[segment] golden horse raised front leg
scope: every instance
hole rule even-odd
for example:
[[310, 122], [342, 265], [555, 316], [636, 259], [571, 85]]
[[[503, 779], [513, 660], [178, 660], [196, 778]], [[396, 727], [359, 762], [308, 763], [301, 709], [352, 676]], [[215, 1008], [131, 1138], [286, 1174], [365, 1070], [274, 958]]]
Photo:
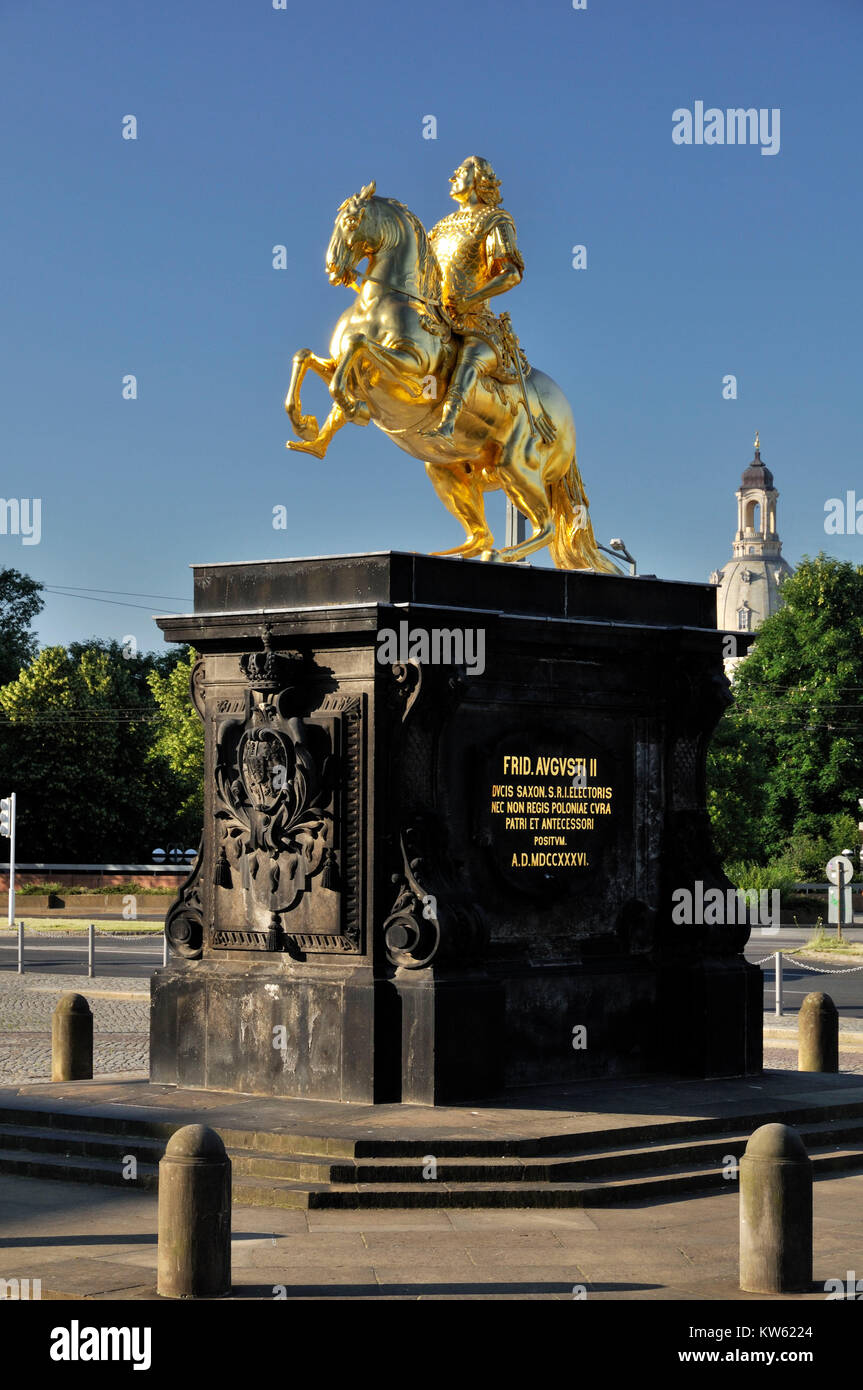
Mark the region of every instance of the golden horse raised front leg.
[[288, 441], [286, 447], [295, 451], [310, 454], [320, 459], [325, 457], [329, 444], [334, 436], [343, 426], [349, 422], [343, 410], [337, 405], [333, 405], [323, 426], [315, 437], [305, 442]]
[[[285, 409], [299, 439], [316, 442], [320, 434], [318, 422], [314, 415], [303, 415], [300, 398], [302, 385], [309, 369], [314, 370], [325, 382], [329, 386], [336, 368], [336, 362], [331, 358], [321, 358], [308, 349], [301, 349], [293, 356], [291, 380], [285, 402]], [[289, 441], [286, 447], [293, 448], [301, 447]]]
[[356, 419], [358, 413], [366, 411], [367, 407], [352, 394], [349, 383], [351, 375], [363, 366], [388, 373], [400, 386], [408, 403], [412, 406], [418, 401], [424, 400], [423, 385], [423, 368], [428, 366], [419, 350], [412, 347], [386, 347], [371, 341], [360, 331], [348, 337], [330, 386], [330, 391], [333, 398], [351, 420]]
[[[305, 348], [294, 355], [291, 381], [285, 404], [285, 408], [297, 433], [303, 442], [288, 441], [285, 447], [323, 459], [333, 436], [348, 422], [349, 418], [338, 404], [334, 404], [322, 428], [318, 424], [316, 417], [303, 415], [300, 402], [300, 391], [307, 371], [311, 368], [330, 386], [337, 366], [335, 359], [319, 357]], [[367, 407], [360, 405], [350, 418], [356, 423], [367, 424], [370, 417]]]

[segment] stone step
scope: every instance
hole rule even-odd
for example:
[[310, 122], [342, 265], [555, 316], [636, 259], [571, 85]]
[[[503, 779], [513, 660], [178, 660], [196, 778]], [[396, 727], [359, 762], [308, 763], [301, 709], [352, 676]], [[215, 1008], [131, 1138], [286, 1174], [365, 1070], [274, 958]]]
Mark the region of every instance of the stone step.
[[[649, 1146], [612, 1148], [601, 1152], [547, 1157], [498, 1157], [490, 1160], [477, 1155], [437, 1158], [437, 1180], [462, 1182], [575, 1181], [650, 1168], [699, 1164], [711, 1159], [720, 1165], [726, 1156], [740, 1157], [746, 1146], [750, 1133], [733, 1133], [696, 1142], [658, 1143]], [[262, 1151], [228, 1149], [238, 1176], [283, 1178], [337, 1183], [385, 1184], [416, 1181], [432, 1152], [428, 1145], [422, 1157], [389, 1157], [376, 1160], [361, 1159], [350, 1162], [329, 1159], [293, 1160]], [[863, 1118], [856, 1120], [823, 1121], [801, 1127], [799, 1131], [807, 1149], [827, 1143], [863, 1142]]]
[[[607, 1182], [588, 1185], [589, 1197], [583, 1204], [587, 1206], [615, 1205], [620, 1202], [635, 1201], [647, 1196], [664, 1195], [714, 1187], [721, 1189], [738, 1180], [726, 1178], [722, 1167], [712, 1165], [707, 1168], [673, 1170], [661, 1173], [650, 1172], [634, 1178], [628, 1176]], [[814, 1179], [831, 1176], [839, 1172], [855, 1171], [863, 1167], [863, 1143], [843, 1147], [809, 1150]]]
[[[720, 1167], [726, 1155], [738, 1158], [743, 1154], [751, 1132], [732, 1133], [708, 1140], [667, 1144], [659, 1142], [647, 1146], [614, 1148], [594, 1153], [508, 1159], [482, 1165], [472, 1158], [453, 1158], [437, 1162], [438, 1179], [493, 1181], [579, 1181], [609, 1177], [616, 1173], [635, 1173], [653, 1168], [701, 1165], [712, 1159]], [[376, 1183], [402, 1179], [409, 1182], [420, 1165], [418, 1159], [395, 1159], [375, 1163], [363, 1160], [356, 1162], [352, 1179], [345, 1171], [345, 1165], [335, 1165], [331, 1180]], [[855, 1121], [829, 1121], [803, 1126], [798, 1130], [809, 1151], [829, 1143], [833, 1145], [863, 1143], [863, 1120]]]
[[[602, 1116], [597, 1116], [597, 1129], [525, 1139], [463, 1137], [419, 1140], [380, 1138], [361, 1139], [225, 1127], [213, 1116], [207, 1117], [228, 1148], [239, 1152], [278, 1155], [314, 1163], [347, 1159], [386, 1162], [401, 1158], [416, 1161], [432, 1151], [437, 1159], [456, 1158], [501, 1160], [543, 1158], [569, 1160], [593, 1153], [599, 1158], [611, 1152], [624, 1153], [662, 1143], [668, 1145], [750, 1134], [762, 1124], [775, 1121], [787, 1122], [802, 1132], [804, 1128], [863, 1117], [863, 1101], [833, 1098], [828, 1105], [799, 1106], [786, 1112], [777, 1106], [739, 1110], [732, 1116], [719, 1114], [674, 1120], [645, 1121], [619, 1129], [602, 1124]], [[14, 1128], [113, 1135], [128, 1143], [161, 1140], [163, 1145], [187, 1119], [159, 1120], [131, 1117], [127, 1113], [82, 1113], [77, 1106], [57, 1107], [56, 1102], [49, 1108], [0, 1106], [0, 1134]], [[613, 1148], [615, 1134], [625, 1136], [626, 1145]]]
[[158, 1138], [124, 1135], [90, 1130], [64, 1129], [49, 1127], [0, 1124], [0, 1146], [3, 1150], [24, 1149], [34, 1153], [59, 1154], [68, 1157], [91, 1157], [119, 1161], [128, 1153], [139, 1159], [154, 1164], [163, 1156], [168, 1137]]
[[[437, 1179], [418, 1180], [416, 1159], [397, 1158], [381, 1165], [333, 1163], [331, 1159], [297, 1163], [277, 1155], [232, 1151], [234, 1204], [311, 1209], [354, 1209], [361, 1208], [603, 1205], [708, 1188], [728, 1181], [722, 1158], [743, 1153], [748, 1136], [738, 1134], [703, 1143], [649, 1146], [557, 1160], [499, 1160], [493, 1163], [458, 1157], [438, 1164]], [[163, 1142], [133, 1140], [113, 1134], [53, 1130], [33, 1126], [0, 1136], [0, 1173], [120, 1186], [134, 1181], [123, 1177], [123, 1159], [131, 1153], [139, 1161], [134, 1186], [156, 1188]], [[863, 1126], [839, 1121], [806, 1127], [801, 1130], [817, 1174], [863, 1167]]]
[[[418, 1138], [405, 1123], [392, 1136], [392, 1116], [385, 1106], [380, 1129], [369, 1133], [346, 1112], [337, 1134], [298, 1132], [303, 1120], [288, 1110], [290, 1130], [279, 1128], [279, 1113], [244, 1104], [241, 1117], [217, 1106], [201, 1113], [220, 1133], [232, 1158], [235, 1202], [300, 1208], [455, 1207], [596, 1205], [655, 1198], [726, 1185], [727, 1157], [739, 1158], [753, 1130], [768, 1121], [784, 1120], [798, 1129], [819, 1173], [863, 1166], [863, 1098], [846, 1098], [838, 1084], [824, 1077], [824, 1089], [806, 1088], [782, 1098], [750, 1100], [750, 1088], [732, 1105], [707, 1115], [671, 1111], [672, 1119], [638, 1112], [634, 1123], [620, 1124], [620, 1115], [588, 1112], [586, 1131], [507, 1138], [506, 1112], [496, 1112], [504, 1136], [473, 1135], [471, 1113], [447, 1114], [444, 1139], [435, 1136], [434, 1112], [428, 1112]], [[70, 1095], [21, 1103], [9, 1095], [0, 1109], [0, 1172], [94, 1183], [123, 1184], [123, 1159], [132, 1154], [138, 1161], [137, 1185], [154, 1188], [158, 1179], [158, 1162], [172, 1133], [192, 1118], [187, 1110], [172, 1111], [157, 1098], [149, 1114], [135, 1106], [81, 1105]], [[420, 1176], [430, 1154], [437, 1160], [437, 1177], [426, 1181]], [[318, 1130], [321, 1112], [310, 1113], [311, 1124]]]
[[[235, 1205], [289, 1209], [332, 1210], [430, 1208], [539, 1208], [604, 1206], [720, 1187], [725, 1180], [720, 1169], [713, 1165], [708, 1168], [681, 1168], [674, 1171], [654, 1171], [598, 1183], [510, 1182], [442, 1182], [400, 1183], [395, 1185], [363, 1183], [349, 1184], [303, 1183], [280, 1179], [265, 1181], [235, 1176], [232, 1196]], [[94, 1158], [71, 1160], [62, 1155], [0, 1149], [0, 1171], [12, 1175], [119, 1186], [129, 1182], [116, 1162]], [[811, 1155], [816, 1177], [863, 1168], [863, 1145]], [[158, 1167], [139, 1162], [134, 1186], [151, 1190], [158, 1188]]]
[[0, 1128], [34, 1127], [48, 1132], [56, 1129], [93, 1132], [104, 1135], [117, 1135], [129, 1138], [162, 1138], [165, 1144], [178, 1127], [178, 1123], [133, 1118], [124, 1113], [85, 1113], [75, 1106], [64, 1109], [53, 1103], [49, 1108], [0, 1106]]
[[[716, 1164], [705, 1167], [682, 1167], [671, 1170], [653, 1170], [636, 1175], [629, 1174], [604, 1182], [443, 1182], [439, 1180], [391, 1185], [383, 1183], [305, 1184], [284, 1179], [236, 1178], [233, 1185], [234, 1204], [292, 1209], [337, 1210], [411, 1208], [459, 1208], [514, 1207], [538, 1208], [606, 1206], [715, 1188], [721, 1190], [728, 1181]], [[863, 1168], [863, 1144], [811, 1154], [815, 1178]]]
[[[491, 1160], [476, 1154], [437, 1158], [437, 1182], [445, 1184], [582, 1183], [594, 1180], [610, 1181], [618, 1174], [631, 1179], [646, 1171], [705, 1168], [712, 1162], [712, 1170], [721, 1170], [725, 1157], [742, 1155], [749, 1133], [736, 1132], [701, 1140], [610, 1148], [603, 1151], [547, 1157], [497, 1157]], [[235, 1179], [282, 1180], [314, 1188], [409, 1185], [428, 1186], [420, 1177], [429, 1149], [420, 1157], [388, 1157], [374, 1161], [337, 1159], [330, 1155], [289, 1157], [262, 1147], [274, 1136], [256, 1132], [253, 1137], [260, 1146], [254, 1149], [228, 1147]], [[67, 1160], [71, 1179], [75, 1158], [99, 1161], [95, 1172], [102, 1173], [108, 1164], [119, 1170], [130, 1153], [146, 1168], [155, 1169], [163, 1153], [167, 1135], [158, 1138], [47, 1126], [2, 1124], [0, 1128], [0, 1147], [7, 1156], [10, 1151], [25, 1151], [31, 1164], [42, 1155]], [[799, 1126], [802, 1139], [810, 1151], [863, 1143], [863, 1119], [839, 1119]], [[226, 1132], [225, 1138], [248, 1138], [248, 1132]]]
[[115, 1159], [90, 1156], [68, 1156], [64, 1153], [53, 1153], [30, 1151], [25, 1148], [0, 1148], [0, 1173], [37, 1178], [50, 1178], [54, 1180], [136, 1188], [156, 1189], [158, 1185], [158, 1167], [156, 1163], [138, 1161], [135, 1179], [124, 1178], [122, 1164]]

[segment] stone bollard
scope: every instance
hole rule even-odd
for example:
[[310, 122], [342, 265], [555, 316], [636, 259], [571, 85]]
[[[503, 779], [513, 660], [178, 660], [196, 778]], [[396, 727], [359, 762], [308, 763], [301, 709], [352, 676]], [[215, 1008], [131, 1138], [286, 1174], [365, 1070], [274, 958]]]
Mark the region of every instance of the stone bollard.
[[798, 1023], [799, 1048], [798, 1053], [798, 1071], [836, 1073], [839, 1069], [838, 1034], [839, 1021], [837, 1008], [829, 995], [821, 992], [813, 992], [806, 996], [800, 1008]]
[[93, 1016], [86, 998], [79, 994], [70, 992], [61, 996], [52, 1015], [52, 1082], [93, 1078]]
[[231, 1164], [220, 1136], [206, 1125], [188, 1125], [174, 1133], [159, 1164], [157, 1290], [160, 1296], [172, 1298], [227, 1297], [231, 1291]]
[[791, 1127], [778, 1123], [771, 1123], [758, 1128], [750, 1138], [740, 1164], [740, 1289], [757, 1293], [782, 1293], [809, 1290], [812, 1280], [812, 1166], [800, 1135]]

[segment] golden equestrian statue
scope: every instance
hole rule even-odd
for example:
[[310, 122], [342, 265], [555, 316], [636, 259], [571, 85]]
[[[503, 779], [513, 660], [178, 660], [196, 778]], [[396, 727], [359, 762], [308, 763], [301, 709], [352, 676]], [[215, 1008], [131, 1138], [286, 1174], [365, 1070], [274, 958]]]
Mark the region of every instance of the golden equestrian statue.
[[[556, 567], [621, 573], [597, 546], [576, 458], [574, 419], [568, 401], [555, 381], [528, 363], [506, 314], [494, 315], [487, 302], [521, 281], [523, 268], [512, 217], [500, 207], [500, 184], [487, 160], [474, 156], [465, 160], [450, 180], [452, 196], [460, 206], [427, 234], [418, 218], [401, 202], [376, 195], [374, 181], [340, 205], [325, 261], [330, 283], [355, 288], [358, 299], [337, 321], [327, 358], [305, 349], [296, 352], [285, 407], [298, 439], [286, 446], [323, 459], [333, 435], [346, 423], [374, 423], [403, 450], [422, 461], [442, 503], [465, 527], [465, 543], [441, 554], [509, 562], [522, 560], [548, 545]], [[533, 532], [522, 542], [497, 550], [485, 516], [484, 493], [499, 489], [529, 521]], [[302, 412], [299, 391], [309, 368], [325, 380], [334, 403], [323, 426]]]

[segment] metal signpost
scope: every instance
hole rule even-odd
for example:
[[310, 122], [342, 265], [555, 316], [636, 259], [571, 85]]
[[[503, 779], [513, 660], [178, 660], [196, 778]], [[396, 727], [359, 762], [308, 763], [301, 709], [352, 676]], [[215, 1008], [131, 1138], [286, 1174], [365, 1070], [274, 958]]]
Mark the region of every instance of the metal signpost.
[[0, 835], [9, 838], [9, 883], [8, 906], [8, 926], [14, 926], [15, 904], [15, 831], [16, 809], [16, 794], [12, 793], [7, 797], [0, 799]]
[[[15, 840], [16, 794], [12, 793], [7, 797], [0, 799], [0, 835], [9, 838], [9, 879], [8, 902], [8, 926], [14, 928], [15, 906]], [[19, 924], [18, 935], [18, 974], [24, 974], [23, 950], [23, 921]]]
[[852, 920], [851, 882], [853, 875], [853, 862], [847, 855], [836, 855], [828, 863], [826, 869], [828, 883], [833, 885], [828, 892], [828, 922], [837, 924], [837, 938], [842, 939], [842, 925]]

